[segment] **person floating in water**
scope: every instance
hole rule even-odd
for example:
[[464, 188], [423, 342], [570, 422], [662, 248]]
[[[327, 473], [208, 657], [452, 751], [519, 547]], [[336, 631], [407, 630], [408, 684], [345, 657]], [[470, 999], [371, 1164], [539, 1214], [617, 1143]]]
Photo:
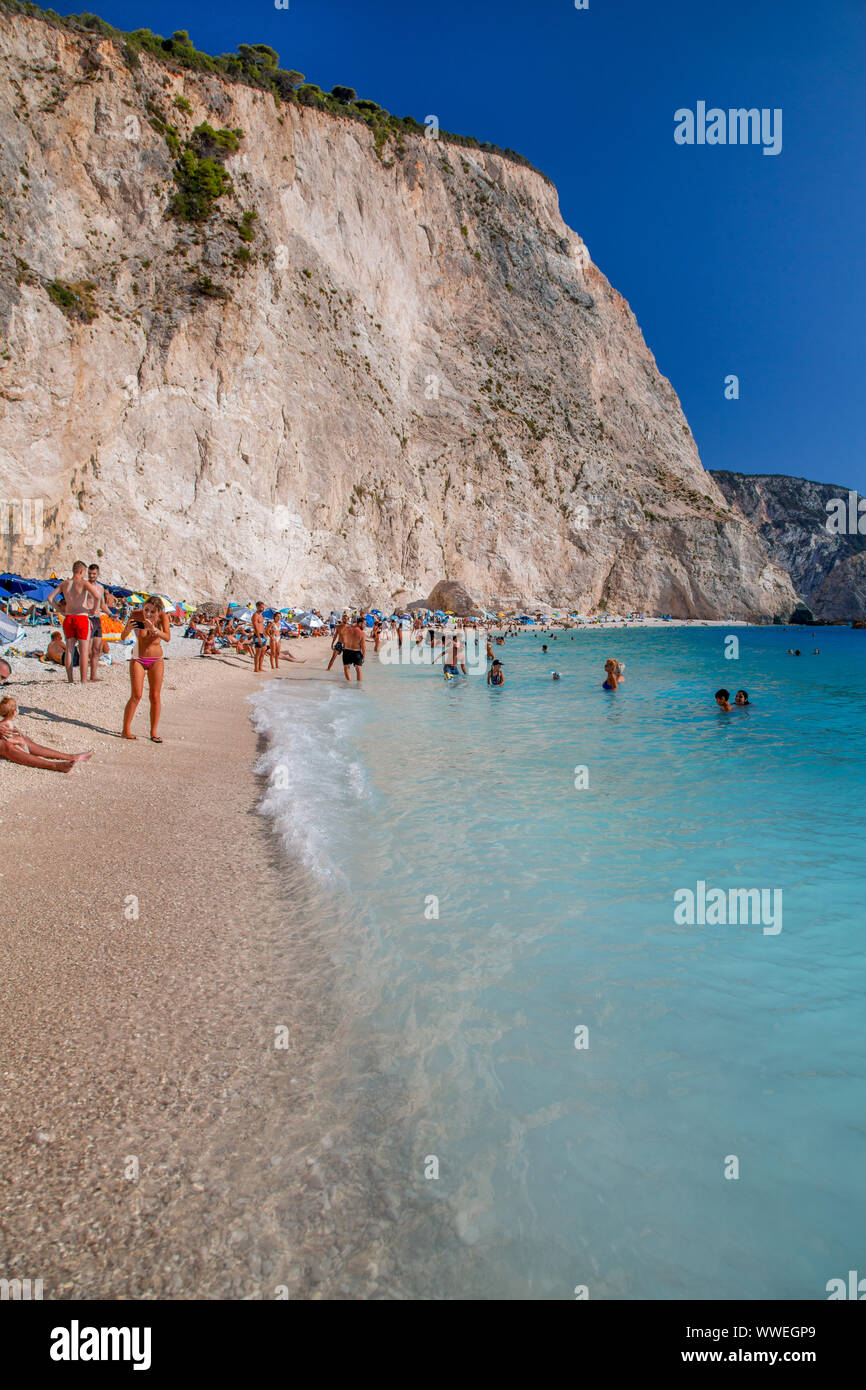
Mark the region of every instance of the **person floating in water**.
[[722, 688], [716, 692], [715, 697], [716, 702], [720, 709], [726, 712], [731, 712], [732, 708], [730, 701], [730, 695], [727, 689]]
[[739, 706], [748, 706], [750, 703], [748, 695], [746, 691], [741, 689], [736, 692], [735, 699], [735, 704]]
[[621, 676], [619, 664], [615, 659], [608, 659], [605, 663], [606, 678], [602, 686], [603, 690], [614, 691], [618, 688], [620, 682]]
[[487, 675], [487, 684], [493, 686], [500, 686], [504, 685], [505, 681], [504, 671], [501, 662], [495, 658]]
[[560, 672], [556, 671], [551, 672], [552, 680], [556, 681], [560, 680]]

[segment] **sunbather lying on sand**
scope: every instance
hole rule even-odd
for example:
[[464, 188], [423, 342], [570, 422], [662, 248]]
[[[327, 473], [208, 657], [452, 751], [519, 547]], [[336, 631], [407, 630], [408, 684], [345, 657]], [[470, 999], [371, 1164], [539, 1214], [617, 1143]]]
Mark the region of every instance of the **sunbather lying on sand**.
[[23, 766], [66, 773], [71, 772], [76, 763], [90, 759], [93, 753], [69, 754], [38, 745], [12, 726], [12, 720], [18, 711], [16, 702], [11, 696], [0, 700], [0, 757]]
[[60, 665], [64, 665], [65, 657], [66, 644], [61, 632], [56, 630], [51, 632], [50, 639], [44, 658], [46, 660]]

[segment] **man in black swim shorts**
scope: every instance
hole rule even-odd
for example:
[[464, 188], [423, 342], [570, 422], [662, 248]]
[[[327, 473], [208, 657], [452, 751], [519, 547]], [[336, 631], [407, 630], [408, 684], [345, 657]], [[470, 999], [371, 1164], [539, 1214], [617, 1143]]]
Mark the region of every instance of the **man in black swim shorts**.
[[351, 682], [351, 671], [354, 666], [358, 684], [362, 681], [362, 667], [366, 650], [365, 623], [365, 615], [361, 614], [358, 619], [353, 619], [345, 626], [343, 634], [343, 642], [342, 661], [346, 680]]
[[252, 616], [253, 638], [251, 644], [253, 652], [254, 665], [253, 669], [256, 674], [262, 671], [265, 652], [269, 644], [265, 635], [264, 602], [259, 600]]

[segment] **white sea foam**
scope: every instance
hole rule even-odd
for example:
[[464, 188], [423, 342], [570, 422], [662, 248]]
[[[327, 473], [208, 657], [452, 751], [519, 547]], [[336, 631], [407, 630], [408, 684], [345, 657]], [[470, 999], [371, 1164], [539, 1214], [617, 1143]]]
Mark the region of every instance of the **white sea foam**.
[[270, 818], [288, 853], [297, 855], [322, 881], [338, 881], [344, 877], [341, 866], [353, 812], [370, 794], [363, 769], [353, 754], [353, 734], [362, 712], [354, 692], [322, 687], [309, 691], [273, 683], [251, 697], [253, 725], [268, 744], [256, 762], [256, 771], [268, 777], [268, 785], [257, 809]]

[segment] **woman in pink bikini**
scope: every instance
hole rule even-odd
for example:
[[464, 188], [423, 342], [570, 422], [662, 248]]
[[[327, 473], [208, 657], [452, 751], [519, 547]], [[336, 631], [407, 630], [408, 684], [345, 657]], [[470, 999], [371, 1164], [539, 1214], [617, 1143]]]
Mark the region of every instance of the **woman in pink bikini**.
[[148, 679], [150, 702], [150, 739], [157, 744], [163, 742], [157, 732], [161, 709], [161, 693], [164, 671], [164, 659], [162, 643], [170, 641], [169, 623], [161, 598], [155, 597], [147, 600], [141, 609], [134, 610], [128, 618], [120, 640], [125, 640], [134, 629], [137, 638], [138, 652], [130, 661], [131, 694], [124, 711], [122, 738], [136, 739], [131, 730], [131, 723], [143, 693], [145, 673]]

